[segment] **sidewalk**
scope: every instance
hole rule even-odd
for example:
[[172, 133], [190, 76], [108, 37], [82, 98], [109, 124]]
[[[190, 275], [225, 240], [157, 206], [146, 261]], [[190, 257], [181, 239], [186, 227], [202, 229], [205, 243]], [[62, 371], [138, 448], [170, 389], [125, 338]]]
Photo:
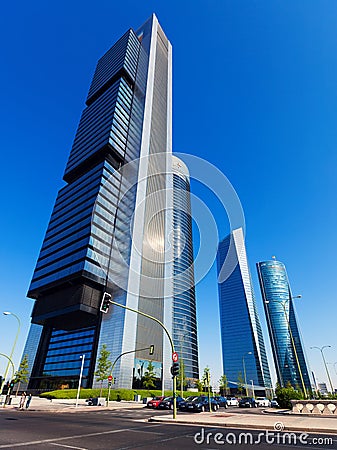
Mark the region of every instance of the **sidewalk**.
[[[145, 405], [142, 403], [138, 403], [134, 401], [119, 401], [121, 402], [113, 401], [109, 401], [109, 408], [100, 406], [88, 406], [84, 399], [79, 399], [78, 407], [76, 407], [76, 399], [53, 399], [52, 401], [48, 399], [37, 397], [33, 397], [29, 409], [31, 411], [38, 411], [61, 412], [90, 411], [105, 410], [127, 408], [144, 408]], [[8, 410], [18, 409], [20, 398], [20, 396], [16, 397], [12, 397], [11, 401], [11, 405], [8, 405], [4, 408], [0, 406], [0, 412]]]
[[336, 418], [322, 417], [313, 417], [293, 415], [285, 415], [253, 414], [223, 413], [217, 412], [215, 413], [202, 413], [178, 414], [176, 420], [169, 416], [156, 416], [151, 418], [150, 421], [168, 423], [189, 424], [219, 427], [252, 429], [267, 430], [273, 430], [277, 432], [297, 431], [305, 433], [332, 433], [337, 435], [337, 422]]

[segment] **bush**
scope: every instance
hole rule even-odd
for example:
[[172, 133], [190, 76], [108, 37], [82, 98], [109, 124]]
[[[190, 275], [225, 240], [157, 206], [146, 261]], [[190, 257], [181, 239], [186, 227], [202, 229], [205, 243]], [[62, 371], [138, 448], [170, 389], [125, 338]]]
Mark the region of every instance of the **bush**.
[[[133, 390], [125, 389], [111, 389], [110, 394], [110, 400], [114, 401], [117, 400], [117, 395], [122, 400], [128, 401], [133, 400], [135, 395], [141, 395], [141, 398], [161, 396], [163, 391], [157, 390], [153, 390], [137, 389]], [[77, 389], [65, 389], [63, 390], [58, 390], [47, 392], [40, 394], [40, 398], [55, 399], [76, 399], [77, 393]], [[86, 399], [90, 397], [94, 398], [100, 396], [100, 389], [81, 389], [80, 394], [80, 399]], [[185, 391], [184, 393], [185, 397], [192, 395], [206, 395], [201, 393], [191, 393]], [[107, 398], [108, 394], [108, 389], [103, 389], [102, 394], [103, 397]], [[164, 394], [166, 396], [172, 396], [172, 391], [165, 391]], [[181, 391], [177, 391], [178, 396]]]
[[277, 398], [278, 403], [281, 408], [291, 409], [292, 408], [291, 401], [289, 400], [302, 399], [304, 398], [302, 391], [298, 391], [291, 387], [282, 388], [278, 386], [275, 391]]

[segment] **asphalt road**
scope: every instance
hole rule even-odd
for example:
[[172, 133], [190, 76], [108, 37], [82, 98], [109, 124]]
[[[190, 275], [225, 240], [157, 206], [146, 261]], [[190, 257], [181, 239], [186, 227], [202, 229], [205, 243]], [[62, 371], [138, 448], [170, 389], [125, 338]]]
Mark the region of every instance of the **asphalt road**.
[[[246, 444], [245, 438], [262, 449], [269, 449], [272, 444], [284, 449], [291, 448], [308, 448], [308, 444], [315, 449], [337, 449], [337, 437], [332, 437], [332, 444], [327, 441], [315, 444], [313, 439], [317, 438], [324, 439], [326, 436], [311, 436], [301, 441], [297, 432], [296, 437], [296, 446], [293, 438], [292, 445], [288, 445], [288, 440], [277, 443], [273, 437], [269, 435], [269, 444], [265, 444], [265, 436], [259, 437], [259, 431], [235, 430], [221, 428], [166, 424], [146, 421], [149, 417], [164, 412], [145, 409], [125, 409], [120, 410], [96, 412], [91, 411], [66, 413], [6, 410], [0, 412], [0, 448], [17, 449], [48, 450], [55, 449], [93, 450], [97, 449], [108, 450], [144, 449], [148, 450], [157, 449], [213, 449], [239, 445], [241, 431], [247, 437], [242, 437], [240, 448], [251, 449], [253, 444]], [[215, 438], [216, 433], [222, 433], [222, 437], [219, 435]]]

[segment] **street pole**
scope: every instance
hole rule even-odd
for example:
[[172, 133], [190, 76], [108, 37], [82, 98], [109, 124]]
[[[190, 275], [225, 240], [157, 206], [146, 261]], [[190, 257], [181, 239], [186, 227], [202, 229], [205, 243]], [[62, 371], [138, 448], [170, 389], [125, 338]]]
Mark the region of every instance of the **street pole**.
[[253, 380], [249, 380], [251, 381], [252, 389], [252, 397], [255, 398], [254, 382]]
[[80, 394], [80, 391], [82, 379], [84, 363], [85, 358], [85, 354], [84, 354], [79, 357], [82, 359], [80, 374], [78, 387], [76, 401], [76, 408], [78, 405], [79, 398]]
[[[114, 381], [113, 372], [115, 366], [118, 360], [123, 356], [127, 354], [134, 353], [140, 351], [147, 350], [151, 350], [151, 348], [154, 348], [154, 345], [149, 346], [151, 347], [142, 348], [124, 352], [119, 355], [114, 361], [111, 367], [110, 376], [113, 376], [112, 381]], [[111, 382], [109, 382], [108, 392], [107, 405], [108, 407], [109, 405], [109, 401], [111, 389]]]
[[[174, 344], [171, 336], [169, 332], [163, 323], [158, 319], [157, 318], [140, 311], [110, 300], [109, 302], [114, 305], [118, 306], [133, 312], [141, 315], [155, 321], [157, 323], [163, 328], [169, 340], [171, 346], [172, 354], [175, 353]], [[173, 419], [176, 419], [177, 413], [176, 392], [176, 376], [173, 376]], [[162, 381], [163, 383], [164, 381], [164, 377]]]
[[[7, 378], [9, 369], [10, 361], [12, 360], [14, 351], [16, 346], [21, 327], [21, 323], [19, 317], [15, 314], [11, 312], [7, 311], [3, 312], [4, 315], [11, 315], [15, 317], [17, 319], [18, 323], [18, 327], [14, 342], [9, 358], [9, 360], [7, 364], [4, 376], [4, 381]], [[2, 393], [2, 388], [1, 391]]]
[[[8, 365], [11, 364], [12, 368], [12, 379], [14, 378], [15, 368], [14, 369], [14, 364], [11, 358], [6, 355], [2, 353], [0, 353], [0, 356], [2, 356], [8, 359]], [[1, 391], [1, 394], [6, 381], [5, 377], [2, 381], [0, 393]], [[10, 387], [7, 394], [8, 396], [10, 393]], [[4, 402], [3, 407], [5, 407], [6, 402]]]
[[251, 356], [252, 352], [248, 352], [246, 353], [244, 354], [242, 358], [243, 367], [244, 373], [244, 378], [246, 394], [246, 397], [248, 397], [248, 391], [247, 380], [246, 374], [245, 357], [246, 354]]
[[316, 346], [310, 347], [310, 349], [315, 349], [313, 348], [320, 350], [322, 357], [324, 365], [326, 371], [330, 386], [332, 395], [333, 393], [333, 387], [332, 382], [328, 369], [326, 361], [324, 355], [323, 350], [326, 348], [331, 348], [331, 345], [327, 345], [322, 347], [321, 348]]

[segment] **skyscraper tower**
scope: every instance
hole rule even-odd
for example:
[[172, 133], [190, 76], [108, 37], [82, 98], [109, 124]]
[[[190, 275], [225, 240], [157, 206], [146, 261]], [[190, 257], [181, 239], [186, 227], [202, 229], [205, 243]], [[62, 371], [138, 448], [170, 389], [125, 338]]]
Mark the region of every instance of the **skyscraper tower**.
[[140, 359], [153, 360], [159, 377], [170, 387], [170, 348], [161, 328], [156, 322], [116, 306], [110, 308], [107, 314], [101, 314], [100, 307], [104, 292], [110, 293], [115, 301], [154, 316], [172, 329], [173, 293], [171, 249], [166, 237], [172, 228], [172, 178], [168, 175], [171, 167], [172, 117], [172, 69], [171, 46], [159, 24], [154, 14], [140, 29], [127, 31], [98, 62], [64, 175], [65, 186], [59, 191], [29, 289], [28, 296], [35, 299], [31, 327], [24, 352], [29, 358], [31, 374], [29, 388], [55, 388], [61, 385], [73, 387], [78, 383], [81, 355], [85, 355], [83, 386], [93, 386], [98, 353], [105, 343], [113, 360], [122, 353], [155, 345], [154, 354], [150, 357], [147, 350], [124, 355], [116, 366], [114, 374], [118, 387], [131, 388], [135, 373], [135, 362]]
[[[219, 281], [219, 296], [220, 318], [222, 345], [223, 367], [224, 373], [229, 381], [237, 384], [240, 373], [245, 383], [252, 380], [257, 389], [267, 390], [271, 388], [271, 382], [269, 369], [261, 327], [255, 301], [250, 272], [248, 264], [242, 228], [237, 228], [219, 244], [217, 257]], [[229, 266], [233, 269], [224, 276]]]
[[293, 387], [305, 390], [303, 391], [312, 389], [311, 377], [305, 354], [297, 321], [294, 309], [293, 300], [285, 266], [282, 262], [272, 260], [257, 263], [257, 268], [268, 328], [277, 374], [278, 382], [281, 386], [286, 386], [289, 382]]
[[175, 347], [178, 351], [183, 374], [188, 385], [199, 378], [198, 349], [197, 332], [196, 305], [194, 276], [191, 208], [189, 171], [183, 161], [172, 155], [173, 189], [173, 256], [174, 258], [173, 269], [173, 338]]

